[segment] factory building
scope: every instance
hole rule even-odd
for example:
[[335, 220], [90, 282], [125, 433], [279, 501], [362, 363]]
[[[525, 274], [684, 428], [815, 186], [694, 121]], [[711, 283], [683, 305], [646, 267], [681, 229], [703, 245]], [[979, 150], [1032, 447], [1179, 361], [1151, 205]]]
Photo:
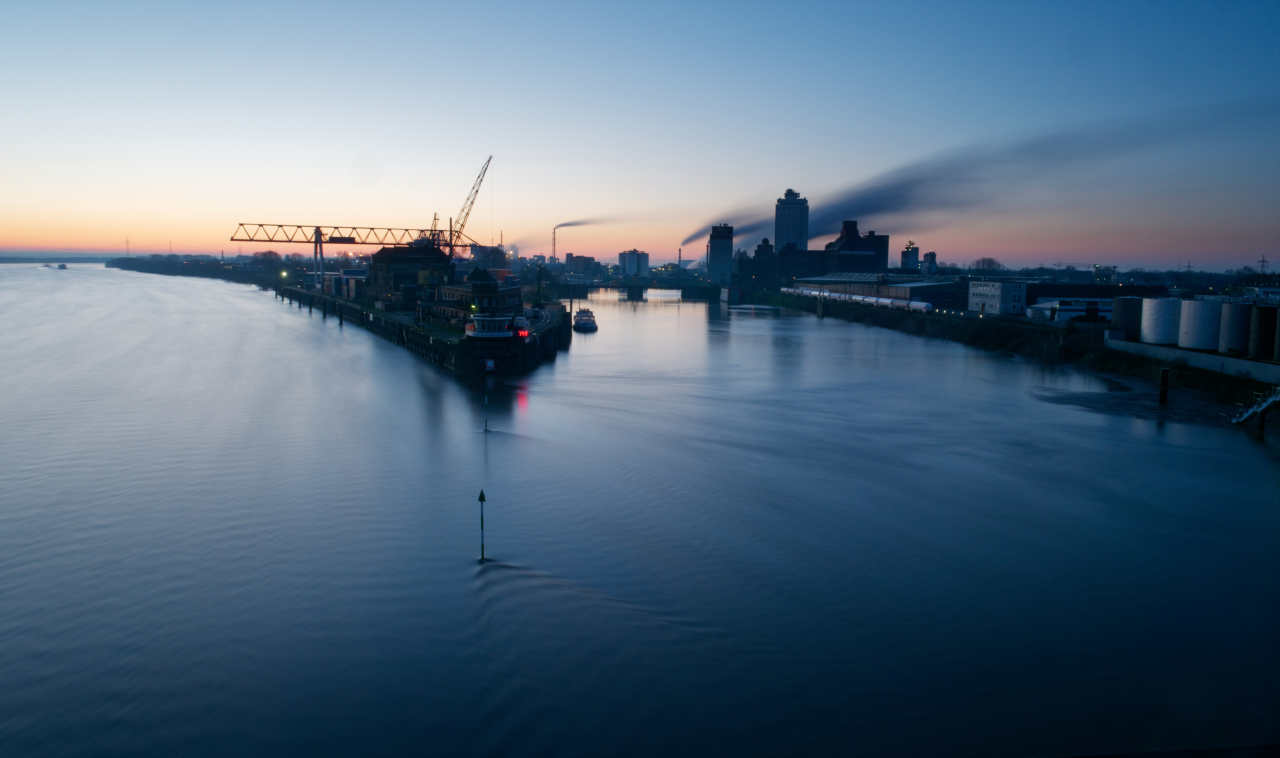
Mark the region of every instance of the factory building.
[[883, 273], [888, 271], [888, 256], [889, 236], [879, 235], [872, 231], [863, 236], [858, 230], [856, 221], [848, 220], [843, 222], [840, 236], [821, 250], [809, 250], [792, 243], [776, 243], [776, 250], [780, 278], [783, 283], [835, 273]]
[[969, 285], [967, 310], [984, 314], [1009, 315], [1024, 315], [1027, 305], [1027, 286], [1025, 282], [970, 280]]
[[465, 324], [473, 313], [519, 316], [524, 310], [519, 282], [501, 282], [489, 272], [481, 267], [472, 270], [467, 282], [440, 286], [437, 300], [424, 305], [431, 316], [453, 320]]
[[364, 269], [344, 269], [337, 273], [329, 272], [324, 273], [323, 294], [352, 299], [363, 297], [364, 287], [368, 272]]
[[417, 292], [421, 271], [427, 271], [434, 275], [438, 284], [451, 282], [455, 273], [455, 267], [450, 254], [431, 243], [415, 244], [404, 246], [383, 247], [371, 256], [363, 294], [379, 303], [387, 310], [399, 310], [414, 304], [406, 301], [406, 291]]
[[931, 251], [924, 254], [924, 259], [920, 266], [921, 273], [928, 275], [934, 275], [938, 273], [937, 256], [936, 252]]
[[729, 225], [714, 225], [712, 229], [708, 246], [707, 267], [710, 284], [714, 286], [727, 287], [731, 283], [733, 268], [733, 227]]
[[963, 286], [952, 278], [939, 278], [929, 279], [921, 275], [854, 273], [833, 273], [824, 276], [796, 279], [796, 286], [819, 290], [831, 293], [895, 299], [913, 302], [927, 302], [938, 308], [950, 308], [961, 307], [964, 299]]
[[1114, 300], [1103, 299], [1087, 300], [1041, 300], [1035, 304], [1026, 308], [1026, 316], [1033, 321], [1060, 322], [1079, 321], [1093, 322], [1100, 321], [1112, 321]]
[[826, 254], [824, 250], [807, 250], [791, 244], [787, 244], [776, 249], [781, 278], [784, 283], [804, 278], [818, 277], [828, 272], [825, 266]]
[[774, 243], [778, 249], [791, 245], [800, 250], [806, 250], [809, 238], [809, 202], [792, 189], [786, 189], [784, 197], [777, 200], [775, 210], [775, 224]]
[[594, 256], [577, 255], [570, 253], [564, 257], [564, 273], [579, 276], [590, 276], [596, 274], [596, 261]]
[[888, 235], [877, 235], [873, 230], [864, 235], [859, 232], [856, 220], [847, 220], [842, 223], [841, 233], [838, 238], [825, 246], [824, 273], [836, 272], [857, 273], [875, 273], [888, 271], [888, 257], [889, 239]]
[[648, 277], [649, 273], [649, 253], [634, 249], [619, 253], [618, 263], [622, 276]]
[[[755, 287], [772, 291], [778, 289], [781, 285], [779, 260], [774, 247], [766, 237], [755, 249], [753, 257], [750, 261], [750, 272]], [[746, 269], [748, 261], [744, 259], [739, 261], [739, 265]]]

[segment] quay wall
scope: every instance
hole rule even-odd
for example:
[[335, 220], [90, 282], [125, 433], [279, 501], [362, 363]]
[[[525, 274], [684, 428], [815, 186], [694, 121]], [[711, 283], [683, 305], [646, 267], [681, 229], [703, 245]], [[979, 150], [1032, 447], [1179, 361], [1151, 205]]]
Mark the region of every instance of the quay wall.
[[[1060, 329], [1022, 319], [983, 319], [940, 312], [925, 314], [846, 302], [826, 302], [820, 315], [894, 330], [923, 337], [944, 339], [991, 351], [1015, 354], [1035, 362], [1052, 365], [1070, 365], [1089, 371], [1132, 376], [1150, 382], [1159, 381], [1161, 368], [1173, 364], [1185, 367], [1172, 373], [1172, 386], [1208, 392], [1225, 404], [1252, 403], [1255, 392], [1270, 389], [1264, 385], [1280, 384], [1280, 376], [1273, 372], [1278, 365], [1238, 359], [1227, 359], [1247, 364], [1248, 370], [1240, 373], [1238, 364], [1222, 361], [1226, 356], [1105, 339], [1102, 330], [1086, 329], [1071, 321]], [[746, 301], [756, 304], [786, 307], [812, 312], [818, 312], [819, 299], [754, 292]], [[1149, 352], [1131, 348], [1135, 345], [1153, 349]], [[1204, 356], [1190, 360], [1186, 356]]]
[[1260, 362], [1230, 357], [1214, 353], [1199, 352], [1173, 347], [1131, 342], [1108, 338], [1105, 343], [1108, 348], [1172, 363], [1180, 363], [1193, 367], [1244, 378], [1248, 378], [1274, 385], [1280, 385], [1280, 364]]
[[370, 310], [352, 301], [294, 287], [280, 287], [275, 290], [277, 296], [300, 308], [320, 309], [324, 318], [335, 316], [342, 322], [357, 325], [436, 364], [462, 374], [487, 373], [486, 365], [494, 365], [493, 373], [520, 373], [531, 370], [545, 360], [554, 358], [557, 351], [568, 347], [572, 336], [568, 321], [558, 309], [550, 309], [553, 318], [531, 330], [533, 339], [515, 345], [470, 339], [406, 323], [377, 310]]

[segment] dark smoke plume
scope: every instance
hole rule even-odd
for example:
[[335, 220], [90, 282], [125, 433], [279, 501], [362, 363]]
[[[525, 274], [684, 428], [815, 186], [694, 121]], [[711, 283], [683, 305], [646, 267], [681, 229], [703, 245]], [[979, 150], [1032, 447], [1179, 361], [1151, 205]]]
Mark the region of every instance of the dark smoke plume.
[[[619, 217], [600, 217], [581, 219], [560, 223], [552, 228], [557, 230], [561, 228], [594, 225], [612, 223], [619, 220]], [[514, 246], [521, 247], [538, 244], [540, 238], [524, 238], [515, 240], [510, 244]]]
[[[1045, 135], [1002, 145], [979, 145], [938, 155], [879, 175], [811, 205], [810, 237], [837, 234], [844, 219], [872, 222], [885, 217], [902, 222], [922, 214], [969, 209], [991, 204], [1029, 182], [1050, 178], [1092, 164], [1149, 149], [1182, 142], [1228, 130], [1275, 120], [1280, 113], [1280, 98], [1149, 118], [1124, 124]], [[773, 216], [739, 210], [713, 222], [733, 224], [735, 237], [753, 237], [773, 226]], [[685, 245], [709, 234], [706, 226], [682, 240]]]
[[608, 218], [592, 218], [590, 219], [582, 219], [558, 224], [552, 228], [557, 229], [567, 227], [593, 225], [605, 223], [609, 223], [612, 219]]

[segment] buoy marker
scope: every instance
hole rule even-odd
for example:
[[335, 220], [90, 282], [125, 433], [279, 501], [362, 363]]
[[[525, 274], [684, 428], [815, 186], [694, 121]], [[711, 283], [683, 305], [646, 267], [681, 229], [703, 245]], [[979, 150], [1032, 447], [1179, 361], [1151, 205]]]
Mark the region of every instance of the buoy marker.
[[480, 492], [478, 500], [480, 504], [480, 520], [481, 542], [481, 550], [480, 563], [485, 562], [484, 533], [484, 505], [486, 498], [483, 489]]

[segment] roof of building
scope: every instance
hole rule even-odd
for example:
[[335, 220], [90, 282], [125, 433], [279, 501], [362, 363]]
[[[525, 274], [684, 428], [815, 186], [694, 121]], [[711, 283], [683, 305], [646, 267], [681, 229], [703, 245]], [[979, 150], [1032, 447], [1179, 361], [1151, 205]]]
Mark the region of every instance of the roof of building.
[[821, 284], [826, 283], [892, 283], [916, 281], [924, 279], [923, 275], [903, 275], [872, 273], [830, 273], [823, 276], [797, 279], [798, 282]]
[[890, 286], [912, 288], [920, 288], [937, 286], [942, 285], [955, 285], [956, 283], [953, 279], [947, 278], [935, 278], [925, 281], [919, 281], [896, 283], [888, 283]]
[[946, 276], [935, 276], [927, 277], [921, 274], [845, 273], [830, 273], [823, 276], [797, 279], [797, 283], [816, 284], [844, 284], [855, 283], [876, 284], [898, 286], [909, 286], [919, 284], [954, 284], [956, 279]]

